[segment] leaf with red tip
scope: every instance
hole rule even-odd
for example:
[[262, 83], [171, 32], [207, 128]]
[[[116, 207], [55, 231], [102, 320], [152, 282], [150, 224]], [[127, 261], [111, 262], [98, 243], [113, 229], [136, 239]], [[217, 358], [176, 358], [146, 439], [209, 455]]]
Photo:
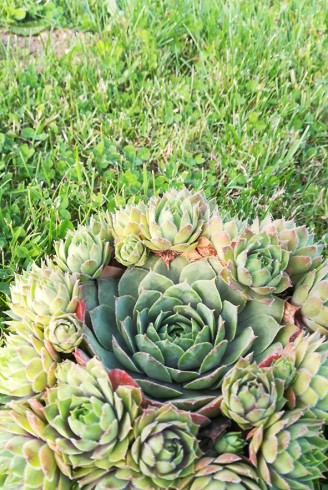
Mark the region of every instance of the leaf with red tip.
[[143, 397], [142, 404], [142, 408], [157, 407], [159, 408], [165, 404], [165, 403], [160, 402], [149, 398]]
[[289, 340], [291, 343], [295, 341], [298, 336], [302, 333], [302, 329], [300, 329], [292, 335]]
[[207, 417], [212, 418], [220, 414], [220, 408], [222, 400], [222, 394], [214, 399], [206, 405], [197, 411], [202, 415], [204, 415]]
[[73, 354], [77, 363], [78, 364], [82, 366], [86, 366], [87, 363], [90, 359], [90, 357], [81, 350], [77, 348], [76, 348]]
[[246, 435], [246, 440], [248, 440], [252, 438], [254, 434], [254, 433], [259, 429], [255, 427], [256, 428], [254, 428], [248, 432], [247, 437]]
[[99, 279], [114, 278], [118, 278], [118, 279], [122, 276], [126, 269], [127, 268], [123, 266], [116, 262], [119, 266], [107, 265], [105, 266]]
[[281, 354], [277, 352], [272, 354], [262, 361], [259, 365], [260, 368], [270, 367], [273, 361], [280, 358], [281, 356]]
[[146, 399], [139, 384], [126, 372], [120, 369], [112, 369], [108, 374], [114, 391], [116, 391], [119, 386], [131, 386], [140, 389], [142, 397], [141, 406], [145, 408], [153, 405], [150, 400]]
[[78, 300], [78, 305], [75, 313], [78, 319], [79, 320], [83, 322], [85, 317], [86, 305], [84, 300]]
[[210, 423], [210, 419], [207, 417], [196, 412], [191, 412], [190, 415], [191, 418], [194, 423], [198, 425], [203, 427], [208, 425]]
[[229, 464], [234, 463], [240, 461], [242, 461], [242, 458], [239, 456], [235, 454], [231, 453], [225, 453], [227, 454], [223, 454], [216, 458], [215, 462], [219, 464]]
[[123, 370], [119, 369], [114, 369], [109, 372], [109, 377], [114, 391], [116, 391], [119, 386], [123, 385], [132, 386], [137, 388], [141, 388], [140, 387], [137, 383], [128, 373]]

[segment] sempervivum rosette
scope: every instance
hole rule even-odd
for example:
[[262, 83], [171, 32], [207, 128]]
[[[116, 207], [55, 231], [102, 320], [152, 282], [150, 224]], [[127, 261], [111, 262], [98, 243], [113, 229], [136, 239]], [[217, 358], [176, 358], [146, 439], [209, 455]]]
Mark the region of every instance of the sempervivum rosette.
[[132, 434], [132, 427], [134, 419], [139, 415], [141, 402], [141, 394], [140, 389], [128, 386], [120, 386], [114, 391], [107, 373], [99, 361], [92, 359], [83, 367], [68, 360], [58, 366], [56, 373], [58, 384], [44, 394], [44, 415], [48, 422], [49, 426], [45, 431], [45, 436], [52, 447], [60, 452], [66, 464], [71, 467], [75, 478], [82, 483], [96, 481], [100, 474], [112, 468], [115, 464], [125, 460]]
[[219, 455], [227, 453], [238, 454], [242, 454], [243, 450], [246, 445], [246, 442], [241, 431], [237, 432], [228, 432], [223, 434], [216, 439], [214, 446], [215, 452]]
[[42, 330], [37, 325], [31, 326], [28, 323], [12, 322], [16, 333], [10, 333], [6, 338], [6, 343], [0, 350], [0, 393], [16, 397], [27, 397], [42, 392], [45, 388], [53, 386], [56, 382], [55, 371], [60, 358], [58, 354], [49, 342], [45, 340]]
[[109, 242], [104, 241], [101, 237], [100, 233], [96, 234], [89, 228], [85, 226], [81, 226], [75, 231], [69, 231], [65, 240], [61, 240], [55, 243], [56, 257], [56, 262], [62, 271], [76, 274], [80, 280], [97, 277], [101, 274], [104, 267], [110, 260], [112, 252], [112, 248]]
[[146, 476], [153, 481], [154, 485], [161, 489], [176, 488], [176, 482], [181, 478], [193, 474], [194, 470], [194, 463], [201, 454], [198, 441], [196, 437], [198, 429], [197, 425], [193, 423], [190, 414], [178, 410], [169, 404], [158, 409], [153, 408], [145, 410], [143, 414], [135, 421], [134, 428], [134, 441], [131, 447], [128, 459], [128, 465]]
[[273, 368], [268, 367], [264, 368], [259, 367], [256, 363], [251, 363], [246, 359], [241, 359], [237, 363], [224, 377], [222, 385], [222, 390], [223, 398], [221, 408], [222, 412], [228, 417], [234, 420], [242, 429], [246, 429], [259, 426], [264, 425], [271, 415], [280, 410], [285, 404], [285, 399], [283, 398], [284, 388], [284, 383], [280, 378], [275, 378]]
[[57, 352], [70, 353], [79, 345], [82, 340], [83, 323], [77, 318], [75, 314], [64, 314], [53, 317], [45, 328], [44, 333], [45, 338], [49, 341]]
[[307, 272], [317, 268], [323, 260], [321, 255], [323, 247], [322, 245], [314, 242], [314, 235], [310, 233], [305, 225], [301, 226], [297, 226], [294, 220], [289, 220], [281, 219], [273, 220], [271, 216], [267, 216], [264, 221], [255, 220], [251, 226], [254, 232], [264, 231], [269, 234], [277, 234], [280, 242], [284, 244], [290, 255], [287, 268], [287, 272], [295, 285], [301, 277]]
[[215, 209], [210, 217], [208, 222], [205, 226], [202, 235], [209, 239], [210, 242], [218, 256], [220, 260], [224, 261], [224, 253], [225, 247], [230, 246], [233, 241], [237, 240], [247, 223], [240, 221], [236, 219], [228, 220], [224, 220], [218, 213], [216, 209]]
[[131, 204], [119, 209], [109, 217], [109, 227], [111, 232], [115, 239], [121, 239], [128, 236], [138, 236], [141, 231], [141, 222], [144, 217], [145, 209], [146, 209], [143, 203], [139, 203], [141, 204], [135, 205]]
[[124, 237], [116, 243], [116, 254], [115, 256], [117, 261], [126, 266], [142, 266], [146, 261], [148, 253], [147, 249], [140, 238], [134, 235], [128, 235]]
[[185, 189], [178, 191], [172, 190], [167, 192], [161, 197], [154, 197], [149, 200], [145, 213], [141, 218], [141, 232], [145, 244], [150, 250], [157, 251], [167, 251], [184, 252], [192, 250], [196, 247], [204, 226], [205, 218], [209, 211], [208, 204], [201, 193], [194, 194]]
[[326, 466], [327, 458], [325, 454], [328, 448], [328, 442], [324, 438], [322, 432], [322, 421], [303, 417], [302, 410], [293, 410], [285, 413], [281, 412], [273, 415], [266, 428], [262, 426], [254, 430], [250, 446], [250, 459], [258, 469], [264, 481], [275, 489], [280, 490], [311, 490], [316, 488], [316, 481], [323, 476]]
[[280, 320], [282, 312], [282, 302], [277, 299], [274, 305], [254, 304], [245, 307], [245, 302], [237, 292], [231, 289], [219, 278], [220, 264], [215, 258], [191, 263], [185, 257], [177, 257], [168, 268], [160, 258], [148, 262], [148, 268], [130, 268], [119, 279], [115, 277], [102, 278], [96, 283], [87, 283], [82, 288], [82, 295], [87, 307], [86, 319], [91, 329], [85, 333], [90, 352], [99, 356], [109, 368], [119, 367], [128, 370], [145, 392], [153, 398], [164, 400], [170, 399], [183, 408], [194, 409], [212, 399], [228, 367], [238, 361], [241, 356], [249, 352], [259, 354], [272, 346], [275, 337], [281, 328], [272, 315]]
[[288, 265], [290, 252], [283, 247], [276, 235], [270, 235], [266, 233], [254, 233], [251, 228], [245, 227], [236, 240], [232, 241], [230, 245], [223, 247], [221, 253], [225, 267], [222, 272], [222, 277], [228, 284], [241, 290], [247, 298], [262, 301], [267, 301], [272, 295], [284, 292], [291, 284], [290, 278], [286, 271]]
[[307, 409], [316, 414], [318, 418], [328, 420], [328, 345], [320, 335], [318, 331], [311, 335], [306, 335], [302, 333], [292, 342], [287, 345], [282, 353], [281, 357], [273, 362], [273, 369], [276, 365], [279, 371], [275, 375], [279, 377], [284, 378], [281, 372], [279, 363], [282, 361], [292, 367], [292, 372], [288, 372], [288, 385], [285, 395], [288, 401], [288, 405], [291, 409], [298, 408]]
[[48, 445], [44, 436], [44, 431], [47, 425], [45, 420], [39, 412], [34, 410], [26, 403], [17, 402], [11, 404], [8, 408], [0, 410], [0, 488], [7, 489], [19, 489], [30, 490], [34, 489], [47, 490], [71, 490], [71, 480], [65, 475], [69, 470], [59, 456]]
[[44, 263], [40, 268], [34, 263], [31, 270], [15, 277], [15, 281], [11, 288], [11, 316], [30, 319], [31, 321], [46, 324], [50, 321], [51, 317], [65, 313], [75, 313], [78, 302], [78, 282], [67, 273], [53, 269], [51, 262], [47, 267]]

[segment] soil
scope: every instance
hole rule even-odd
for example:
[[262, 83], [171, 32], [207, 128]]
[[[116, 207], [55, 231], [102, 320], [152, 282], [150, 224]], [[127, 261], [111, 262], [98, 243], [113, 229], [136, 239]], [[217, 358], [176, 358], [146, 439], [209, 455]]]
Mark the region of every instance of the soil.
[[44, 31], [36, 35], [27, 37], [17, 35], [5, 30], [0, 30], [0, 56], [1, 58], [2, 44], [6, 51], [9, 47], [13, 52], [13, 54], [18, 55], [20, 59], [32, 56], [38, 59], [42, 58], [49, 48], [55, 53], [57, 57], [61, 57], [68, 52], [71, 47], [79, 40], [84, 41], [86, 37], [90, 38], [90, 34], [87, 34], [66, 29], [59, 29], [52, 31]]

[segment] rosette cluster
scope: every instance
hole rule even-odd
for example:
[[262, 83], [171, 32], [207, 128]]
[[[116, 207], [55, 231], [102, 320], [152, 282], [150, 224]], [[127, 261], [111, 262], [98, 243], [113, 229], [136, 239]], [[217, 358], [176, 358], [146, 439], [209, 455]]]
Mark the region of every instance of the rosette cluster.
[[17, 275], [11, 289], [9, 317], [4, 345], [0, 349], [0, 488], [90, 490], [120, 489], [141, 490], [320, 490], [327, 468], [325, 425], [328, 421], [328, 262], [324, 260], [322, 247], [304, 225], [299, 226], [292, 220], [267, 218], [251, 222], [223, 218], [214, 200], [207, 200], [203, 192], [193, 192], [184, 188], [117, 209], [100, 213], [54, 244], [55, 255]]

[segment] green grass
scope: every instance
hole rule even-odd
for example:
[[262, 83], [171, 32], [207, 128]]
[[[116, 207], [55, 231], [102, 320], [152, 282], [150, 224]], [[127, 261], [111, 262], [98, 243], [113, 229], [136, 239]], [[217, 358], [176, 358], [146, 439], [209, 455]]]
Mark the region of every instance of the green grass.
[[0, 248], [1, 252], [0, 290], [6, 292], [13, 273], [53, 250], [52, 241], [64, 236], [66, 231], [99, 209], [113, 209], [127, 200], [162, 192], [172, 185], [203, 188], [207, 195], [215, 196], [225, 213], [249, 216], [271, 212], [275, 216], [295, 217], [299, 224], [307, 224], [320, 239], [327, 230], [328, 207], [327, 122], [328, 111], [327, 70], [327, 3], [323, 0], [272, 1], [214, 0], [133, 0], [118, 2], [122, 12], [114, 16], [106, 11], [105, 1], [57, 1], [37, 3], [25, 0], [25, 15], [21, 20], [13, 18], [12, 9], [24, 3], [6, 0], [0, 8], [1, 25], [21, 27], [44, 20], [53, 27], [64, 26], [93, 31], [84, 42], [76, 40], [71, 50], [58, 60], [48, 43], [45, 58], [36, 60], [11, 48], [10, 43], [0, 46]]

